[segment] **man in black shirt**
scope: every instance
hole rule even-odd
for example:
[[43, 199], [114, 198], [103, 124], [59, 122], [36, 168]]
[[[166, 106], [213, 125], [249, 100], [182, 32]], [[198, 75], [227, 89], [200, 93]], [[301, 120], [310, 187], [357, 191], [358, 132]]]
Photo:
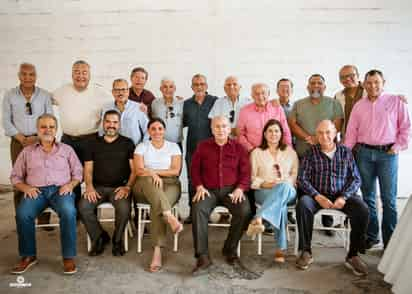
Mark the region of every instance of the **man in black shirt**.
[[84, 178], [86, 186], [86, 190], [79, 204], [79, 211], [81, 218], [92, 241], [93, 245], [89, 255], [94, 256], [102, 254], [105, 246], [110, 240], [108, 233], [102, 229], [95, 212], [97, 206], [104, 202], [111, 202], [115, 209], [115, 227], [112, 240], [113, 245], [112, 252], [114, 256], [120, 256], [125, 254], [122, 237], [130, 215], [130, 198], [128, 197], [135, 180], [135, 175], [133, 163], [134, 144], [129, 138], [119, 135], [120, 123], [120, 116], [118, 112], [114, 110], [109, 110], [104, 114], [103, 121], [104, 136], [98, 138], [91, 143], [84, 157], [85, 164], [84, 169]]

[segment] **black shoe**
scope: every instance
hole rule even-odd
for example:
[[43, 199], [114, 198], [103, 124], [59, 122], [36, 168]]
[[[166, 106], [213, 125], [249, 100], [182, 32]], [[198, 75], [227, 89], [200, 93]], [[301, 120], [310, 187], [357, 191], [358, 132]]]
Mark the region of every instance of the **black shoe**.
[[209, 257], [207, 256], [200, 256], [197, 260], [196, 264], [193, 270], [192, 271], [192, 275], [194, 276], [198, 276], [206, 274], [209, 272], [209, 269], [212, 264], [212, 263]]
[[119, 241], [121, 242], [113, 242], [112, 249], [112, 255], [115, 256], [123, 256], [125, 253], [126, 252], [123, 245], [123, 241]]
[[110, 241], [110, 237], [107, 232], [103, 231], [103, 232], [98, 238], [93, 245], [91, 250], [89, 253], [90, 256], [94, 256], [101, 255], [104, 251], [105, 247]]
[[374, 240], [368, 239], [367, 238], [366, 243], [365, 249], [371, 249], [375, 247], [377, 246], [375, 245], [377, 245], [381, 242], [378, 240]]
[[296, 219], [294, 217], [292, 212], [288, 212], [287, 216], [288, 220], [289, 223], [292, 224], [296, 224]]

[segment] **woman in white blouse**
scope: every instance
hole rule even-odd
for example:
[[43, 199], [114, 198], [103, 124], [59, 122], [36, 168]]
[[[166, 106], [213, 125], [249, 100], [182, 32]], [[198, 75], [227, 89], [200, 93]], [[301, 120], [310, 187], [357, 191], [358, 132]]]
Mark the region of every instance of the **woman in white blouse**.
[[148, 202], [151, 207], [150, 211], [151, 225], [151, 235], [154, 251], [151, 263], [149, 269], [150, 272], [157, 272], [161, 270], [162, 266], [162, 259], [161, 248], [164, 247], [167, 225], [169, 225], [173, 233], [180, 232], [183, 230], [183, 226], [171, 212], [171, 208], [176, 204], [180, 197], [181, 191], [181, 186], [178, 177], [180, 173], [182, 165], [182, 157], [180, 149], [176, 143], [171, 142], [164, 140], [165, 128], [165, 124], [163, 120], [159, 118], [152, 118], [148, 125], [148, 132], [151, 139], [140, 144], [136, 147], [134, 158], [134, 162], [137, 175], [137, 180], [134, 189], [134, 196], [137, 203]]
[[277, 240], [277, 248], [275, 252], [274, 260], [278, 262], [285, 262], [285, 257], [284, 250], [287, 249], [286, 227], [287, 223], [287, 205], [295, 200], [296, 194], [295, 186], [296, 182], [298, 167], [298, 158], [296, 153], [293, 148], [283, 143], [283, 130], [279, 121], [273, 119], [268, 121], [264, 127], [261, 145], [253, 151], [251, 155], [252, 175], [252, 189], [255, 189], [255, 197], [258, 208], [255, 216], [248, 227], [247, 235], [252, 236], [264, 231], [264, 227], [261, 220], [264, 219], [275, 227], [275, 237]]

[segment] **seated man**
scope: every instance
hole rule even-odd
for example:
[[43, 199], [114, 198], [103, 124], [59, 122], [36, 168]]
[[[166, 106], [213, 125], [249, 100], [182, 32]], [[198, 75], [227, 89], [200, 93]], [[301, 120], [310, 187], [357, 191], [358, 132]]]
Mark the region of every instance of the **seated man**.
[[135, 175], [133, 161], [134, 144], [129, 138], [119, 135], [120, 123], [120, 114], [115, 110], [108, 110], [103, 117], [103, 125], [104, 135], [91, 142], [85, 153], [84, 160], [85, 158], [84, 176], [86, 185], [86, 190], [79, 204], [79, 211], [81, 218], [92, 241], [93, 245], [89, 255], [94, 256], [102, 254], [105, 246], [110, 240], [108, 233], [101, 227], [96, 215], [96, 207], [104, 202], [110, 202], [114, 206], [115, 212], [115, 227], [112, 242], [113, 243], [112, 252], [113, 256], [122, 256], [125, 252], [122, 237], [130, 216], [130, 211], [131, 207], [129, 195], [135, 180]]
[[299, 200], [296, 207], [296, 211], [299, 234], [299, 247], [301, 254], [295, 263], [299, 269], [306, 270], [313, 261], [311, 249], [311, 244], [314, 216], [319, 209], [336, 209], [342, 211], [348, 216], [351, 225], [350, 242], [350, 248], [346, 258], [345, 266], [352, 270], [355, 275], [367, 275], [367, 265], [359, 258], [358, 253], [364, 250], [366, 230], [369, 216], [367, 206], [356, 193], [360, 187], [360, 176], [351, 152], [345, 145], [335, 144], [336, 130], [334, 123], [329, 120], [322, 120], [316, 128], [316, 140], [320, 143], [312, 146], [305, 155], [300, 167], [298, 177], [298, 185], [304, 194]]
[[196, 190], [193, 200], [193, 210], [192, 214], [193, 220], [193, 224], [192, 228], [194, 241], [195, 255], [197, 262], [192, 274], [198, 275], [206, 272], [211, 263], [208, 250], [208, 222], [210, 214], [217, 205], [221, 205], [227, 207], [232, 215], [231, 224], [228, 235], [223, 248], [223, 254], [230, 265], [239, 264], [239, 260], [236, 251], [240, 239], [242, 235], [243, 231], [249, 220], [250, 214], [250, 206], [244, 195], [244, 191], [248, 189], [250, 185], [251, 171], [249, 159], [246, 149], [235, 140], [229, 139], [229, 135], [231, 131], [230, 124], [227, 118], [223, 116], [217, 116], [212, 119], [211, 127], [214, 138], [207, 139], [199, 144], [192, 158], [191, 173], [193, 184]]
[[20, 202], [17, 208], [16, 215], [17, 231], [21, 261], [12, 269], [11, 273], [18, 274], [24, 273], [28, 268], [37, 263], [36, 254], [35, 220], [41, 214], [43, 210], [49, 206], [57, 213], [60, 219], [60, 233], [64, 270], [64, 274], [74, 274], [77, 270], [73, 259], [76, 255], [76, 220], [75, 197], [72, 189], [82, 181], [82, 166], [74, 151], [70, 146], [55, 141], [57, 126], [57, 119], [52, 114], [44, 114], [37, 117], [37, 134], [39, 142], [25, 147], [18, 157], [11, 173], [11, 181], [15, 188], [24, 193], [24, 197]]

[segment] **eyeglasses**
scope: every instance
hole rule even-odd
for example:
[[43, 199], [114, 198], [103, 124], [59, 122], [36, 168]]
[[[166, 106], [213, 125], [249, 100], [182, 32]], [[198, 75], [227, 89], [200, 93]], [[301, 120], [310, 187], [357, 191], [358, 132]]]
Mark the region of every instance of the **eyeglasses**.
[[230, 114], [229, 118], [231, 124], [232, 123], [234, 122], [235, 111], [233, 109], [231, 112], [230, 110], [229, 116]]
[[349, 73], [351, 74], [341, 75], [340, 76], [340, 80], [346, 80], [348, 78], [354, 79], [356, 76], [356, 74], [354, 73]]
[[274, 164], [274, 171], [277, 178], [281, 178], [282, 177], [281, 173], [280, 166], [279, 164]]
[[174, 110], [173, 106], [169, 106], [167, 109], [166, 115], [166, 119], [168, 119], [170, 116], [170, 118], [174, 118], [175, 117], [175, 113], [173, 112]]
[[124, 92], [128, 90], [128, 88], [113, 88], [113, 92]]
[[29, 102], [28, 101], [25, 105], [25, 111], [27, 115], [31, 115], [33, 114], [32, 107], [31, 103]]

